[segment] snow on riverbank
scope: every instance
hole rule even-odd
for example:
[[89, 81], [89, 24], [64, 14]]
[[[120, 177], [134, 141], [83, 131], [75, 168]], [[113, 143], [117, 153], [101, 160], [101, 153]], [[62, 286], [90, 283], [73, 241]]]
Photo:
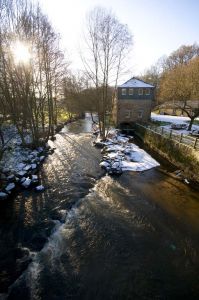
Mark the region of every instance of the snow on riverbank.
[[[180, 116], [162, 115], [157, 114], [153, 113], [151, 113], [151, 118], [153, 121], [157, 121], [166, 122], [173, 124], [186, 124], [188, 128], [188, 123], [190, 122], [190, 118], [188, 117]], [[181, 133], [185, 134], [189, 134], [191, 132], [185, 129], [180, 129], [182, 130], [172, 130], [176, 133], [181, 134]], [[192, 130], [190, 131], [199, 131], [199, 125], [192, 125]], [[169, 130], [171, 129], [171, 125], [164, 125], [160, 127], [163, 127]], [[199, 118], [197, 118], [195, 119], [199, 121]]]
[[[164, 115], [157, 114], [153, 113], [151, 113], [151, 119], [158, 121], [168, 122], [178, 124], [185, 123], [190, 121], [190, 118], [188, 117], [180, 116]], [[195, 119], [198, 120], [199, 120], [199, 118]]]
[[134, 144], [129, 142], [129, 138], [119, 134], [116, 130], [112, 130], [109, 134], [107, 141], [103, 142], [100, 141], [99, 138], [95, 141], [96, 146], [103, 146], [102, 152], [103, 156], [100, 166], [106, 170], [108, 174], [120, 174], [124, 171], [144, 171], [159, 166], [159, 163], [154, 159], [146, 152], [138, 147], [138, 146]]
[[[52, 152], [49, 146], [45, 147], [39, 147], [33, 150], [30, 147], [24, 148], [21, 143], [21, 140], [14, 127], [15, 126], [8, 126], [4, 128], [4, 133], [5, 141], [9, 141], [6, 144], [6, 149], [0, 162], [0, 200], [6, 199], [17, 187], [21, 187], [26, 189], [33, 186], [36, 187], [39, 182], [38, 176], [34, 174], [38, 171], [39, 166], [44, 160], [47, 154]], [[28, 133], [26, 138], [30, 143], [30, 138]]]

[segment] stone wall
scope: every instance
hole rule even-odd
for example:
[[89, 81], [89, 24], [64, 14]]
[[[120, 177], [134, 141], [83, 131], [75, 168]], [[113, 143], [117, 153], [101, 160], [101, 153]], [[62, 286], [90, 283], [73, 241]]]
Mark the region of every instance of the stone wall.
[[136, 122], [146, 122], [149, 120], [151, 112], [151, 100], [126, 100], [122, 100], [118, 99], [117, 104], [117, 108], [115, 112], [116, 116], [116, 123], [119, 124], [127, 122], [127, 123]]
[[179, 169], [183, 170], [186, 175], [193, 180], [199, 182], [199, 152], [189, 146], [170, 139], [166, 137], [152, 131], [136, 124], [136, 128], [135, 132], [144, 142], [157, 152], [179, 168]]

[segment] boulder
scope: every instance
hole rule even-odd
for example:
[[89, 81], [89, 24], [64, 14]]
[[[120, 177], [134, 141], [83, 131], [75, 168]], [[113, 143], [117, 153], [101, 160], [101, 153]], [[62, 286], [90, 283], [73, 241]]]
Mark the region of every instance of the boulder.
[[22, 170], [18, 172], [15, 174], [19, 177], [24, 177], [27, 173], [27, 171], [24, 171]]
[[22, 169], [27, 165], [24, 163], [21, 163], [17, 164], [16, 168], [20, 171], [24, 170]]
[[102, 161], [100, 164], [101, 168], [108, 169], [106, 168], [110, 167], [110, 163], [106, 161]]
[[98, 142], [94, 142], [95, 147], [99, 148], [103, 148], [105, 146], [103, 142], [97, 141]]
[[25, 179], [25, 180], [21, 185], [25, 188], [29, 188], [32, 182], [32, 181], [29, 177]]
[[8, 194], [3, 192], [0, 192], [0, 200], [6, 200], [8, 198]]
[[42, 185], [38, 185], [40, 186], [36, 186], [35, 189], [37, 192], [41, 192], [45, 190], [44, 186]]
[[15, 187], [15, 183], [14, 182], [10, 182], [12, 183], [9, 183], [5, 189], [5, 190], [7, 193], [11, 193], [12, 191]]
[[40, 162], [44, 161], [45, 157], [46, 156], [40, 156], [39, 158]]
[[33, 157], [37, 157], [38, 156], [38, 152], [39, 151], [35, 150], [31, 152], [31, 155], [33, 155]]
[[26, 177], [22, 177], [20, 181], [20, 183], [23, 183], [26, 179]]
[[31, 165], [27, 164], [29, 165], [26, 165], [23, 169], [24, 171], [28, 171], [32, 169]]
[[38, 183], [39, 179], [38, 181], [38, 176], [36, 175], [32, 175], [32, 182], [34, 183]]
[[35, 170], [37, 168], [37, 164], [34, 163], [32, 164], [31, 165], [32, 170]]
[[28, 154], [28, 161], [32, 161], [34, 159], [34, 155], [30, 154], [29, 156]]
[[15, 175], [11, 174], [13, 175], [9, 175], [7, 178], [8, 181], [10, 182], [15, 180]]
[[38, 153], [42, 154], [41, 153], [45, 150], [44, 149], [43, 147], [38, 147], [37, 149]]

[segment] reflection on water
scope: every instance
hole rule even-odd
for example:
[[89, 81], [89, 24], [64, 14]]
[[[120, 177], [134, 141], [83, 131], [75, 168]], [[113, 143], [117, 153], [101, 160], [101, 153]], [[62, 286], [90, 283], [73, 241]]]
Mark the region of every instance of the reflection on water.
[[74, 299], [197, 299], [199, 295], [198, 279], [199, 275], [199, 244], [198, 240], [199, 228], [199, 207], [198, 192], [192, 190], [184, 184], [166, 176], [155, 169], [140, 173], [124, 173], [121, 177], [113, 178], [106, 176], [101, 177], [102, 173], [99, 167], [100, 154], [98, 150], [92, 147], [92, 136], [88, 133], [78, 133], [89, 130], [91, 126], [90, 120], [86, 119], [70, 125], [70, 129], [66, 134], [66, 129], [59, 134], [52, 145], [56, 148], [54, 154], [48, 158], [41, 173], [43, 183], [47, 188], [44, 194], [24, 195], [15, 202], [21, 204], [20, 225], [20, 242], [30, 247], [36, 246], [31, 244], [35, 232], [46, 230], [48, 222], [53, 219], [56, 227], [41, 251], [37, 253], [28, 269], [14, 285], [10, 292], [8, 299], [58, 300]]
[[[79, 133], [83, 133], [92, 132], [92, 120], [90, 115], [88, 114], [87, 113], [85, 119], [82, 119], [64, 126], [64, 129], [63, 127], [62, 132], [66, 132], [67, 133], [71, 132], [76, 134]], [[96, 121], [96, 117], [94, 114], [94, 118]]]
[[[99, 181], [86, 197], [73, 208], [67, 216], [65, 221], [51, 237], [49, 242], [37, 257], [29, 270], [29, 284], [31, 291], [32, 299], [64, 299], [68, 297], [79, 299], [132, 299], [177, 299], [177, 297], [184, 299], [194, 299], [198, 294], [198, 283], [197, 279], [199, 262], [197, 244], [179, 228], [170, 216], [152, 203], [132, 185], [128, 186], [126, 179], [121, 177], [119, 181], [106, 176]], [[37, 273], [37, 281], [32, 280]], [[134, 182], [139, 179], [134, 177]]]

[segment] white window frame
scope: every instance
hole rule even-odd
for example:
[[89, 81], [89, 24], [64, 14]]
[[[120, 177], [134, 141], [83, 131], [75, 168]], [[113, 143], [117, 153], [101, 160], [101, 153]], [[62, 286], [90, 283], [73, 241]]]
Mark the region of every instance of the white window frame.
[[134, 93], [134, 89], [133, 88], [129, 88], [129, 95], [133, 95]]
[[139, 88], [138, 91], [138, 95], [143, 95], [143, 88]]
[[126, 95], [126, 88], [122, 88], [122, 91], [121, 92], [123, 96]]

